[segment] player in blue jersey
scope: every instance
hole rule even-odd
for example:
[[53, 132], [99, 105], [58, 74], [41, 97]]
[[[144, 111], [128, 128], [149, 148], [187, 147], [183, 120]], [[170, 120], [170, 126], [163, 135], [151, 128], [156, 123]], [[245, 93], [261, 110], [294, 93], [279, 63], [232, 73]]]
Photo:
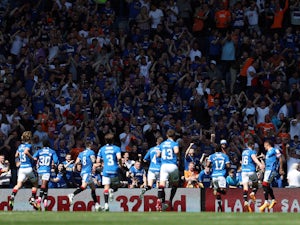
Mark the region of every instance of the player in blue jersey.
[[248, 201], [248, 197], [249, 183], [250, 181], [252, 184], [252, 191], [249, 195], [254, 203], [256, 199], [255, 195], [258, 189], [258, 177], [256, 171], [256, 164], [262, 171], [264, 168], [264, 164], [261, 163], [256, 156], [257, 154], [256, 150], [254, 150], [254, 147], [255, 143], [251, 140], [249, 140], [247, 144], [248, 147], [243, 150], [242, 155], [242, 164], [241, 162], [242, 170], [242, 174], [243, 193], [244, 205], [244, 209], [249, 212], [253, 212]]
[[41, 184], [39, 196], [36, 202], [37, 203], [36, 205], [39, 210], [41, 209], [41, 203], [43, 197], [44, 209], [47, 210], [48, 204], [48, 198], [47, 200], [48, 194], [48, 185], [50, 178], [52, 164], [57, 165], [59, 162], [58, 156], [54, 150], [50, 148], [50, 143], [48, 140], [44, 140], [43, 143], [43, 148], [38, 150], [33, 156], [34, 160], [38, 161], [37, 162], [38, 168], [38, 174], [40, 181], [41, 179]]
[[144, 157], [144, 162], [150, 162], [150, 163], [147, 175], [147, 185], [146, 187], [142, 189], [140, 196], [141, 200], [142, 199], [146, 191], [150, 190], [153, 186], [156, 181], [156, 185], [154, 186], [158, 187], [159, 181], [159, 177], [161, 164], [161, 160], [160, 156], [161, 152], [160, 144], [162, 143], [163, 139], [162, 137], [158, 137], [156, 141], [156, 143], [157, 145], [149, 149], [149, 150]]
[[[262, 185], [263, 187], [265, 200], [263, 205], [259, 208], [260, 212], [263, 212], [266, 208], [271, 209], [275, 206], [277, 202], [276, 202], [273, 190], [271, 186], [270, 185], [272, 182], [274, 178], [278, 173], [278, 169], [280, 174], [280, 175], [284, 175], [282, 154], [279, 149], [274, 148], [271, 141], [269, 140], [265, 140], [264, 143], [264, 147], [266, 151], [265, 162], [265, 169], [263, 181]], [[269, 203], [268, 199], [269, 195], [272, 198], [271, 203]]]
[[207, 166], [212, 168], [212, 173], [212, 182], [214, 190], [214, 194], [216, 197], [218, 205], [218, 211], [222, 211], [222, 205], [221, 194], [226, 194], [226, 177], [227, 171], [230, 167], [230, 161], [228, 155], [222, 152], [222, 147], [218, 146], [215, 153], [210, 155], [207, 160]]
[[158, 189], [158, 198], [156, 206], [157, 211], [162, 211], [166, 210], [168, 206], [169, 205], [165, 203], [165, 192], [164, 188], [166, 187], [166, 182], [169, 181], [169, 185], [171, 188], [171, 193], [170, 195], [169, 202], [172, 209], [172, 201], [176, 193], [179, 182], [179, 172], [177, 162], [177, 156], [179, 153], [179, 147], [178, 143], [174, 140], [175, 136], [175, 131], [171, 129], [170, 128], [167, 132], [166, 137], [167, 135], [167, 140], [163, 141], [160, 146], [161, 148], [161, 162], [160, 179], [160, 183]]
[[17, 184], [14, 187], [10, 197], [9, 204], [11, 210], [13, 209], [15, 197], [18, 191], [23, 185], [24, 182], [29, 179], [33, 185], [32, 190], [32, 195], [30, 199], [29, 198], [29, 203], [37, 210], [36, 206], [35, 201], [38, 184], [37, 176], [36, 175], [33, 169], [33, 162], [34, 160], [32, 156], [32, 144], [31, 146], [32, 135], [31, 131], [24, 131], [21, 137], [22, 144], [20, 144], [17, 150], [15, 155], [16, 161], [16, 166], [19, 167]]
[[74, 196], [78, 194], [83, 191], [89, 186], [91, 190], [91, 195], [93, 200], [95, 204], [95, 210], [97, 211], [101, 209], [101, 207], [98, 202], [97, 200], [96, 193], [96, 188], [92, 179], [92, 175], [93, 167], [95, 163], [96, 160], [95, 153], [92, 149], [93, 143], [90, 141], [86, 141], [85, 145], [86, 147], [84, 151], [80, 152], [75, 162], [74, 168], [75, 167], [76, 169], [78, 163], [82, 163], [81, 175], [82, 179], [82, 183], [80, 187], [76, 187], [78, 188], [72, 193], [68, 195], [69, 200], [69, 204], [72, 205]]
[[104, 198], [105, 202], [104, 209], [105, 211], [109, 211], [109, 209], [108, 200], [112, 201], [113, 199], [113, 192], [116, 192], [120, 186], [119, 176], [118, 175], [119, 167], [121, 164], [122, 157], [121, 156], [121, 150], [119, 146], [114, 145], [114, 134], [110, 133], [109, 133], [105, 135], [105, 142], [106, 144], [102, 147], [100, 149], [97, 156], [97, 166], [99, 166], [103, 161], [102, 182], [103, 186], [104, 184]]

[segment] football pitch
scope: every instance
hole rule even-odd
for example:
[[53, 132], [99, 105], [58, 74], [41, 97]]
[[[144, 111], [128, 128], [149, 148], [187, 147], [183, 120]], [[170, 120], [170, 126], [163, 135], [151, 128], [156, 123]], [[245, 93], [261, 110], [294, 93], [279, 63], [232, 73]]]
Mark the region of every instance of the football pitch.
[[69, 225], [85, 224], [92, 225], [148, 225], [185, 225], [190, 224], [229, 225], [261, 225], [259, 224], [268, 225], [295, 225], [300, 224], [300, 213], [218, 213], [206, 212], [196, 213], [174, 212], [104, 212], [6, 212], [2, 211], [0, 214], [0, 225], [11, 225], [15, 224], [22, 225]]

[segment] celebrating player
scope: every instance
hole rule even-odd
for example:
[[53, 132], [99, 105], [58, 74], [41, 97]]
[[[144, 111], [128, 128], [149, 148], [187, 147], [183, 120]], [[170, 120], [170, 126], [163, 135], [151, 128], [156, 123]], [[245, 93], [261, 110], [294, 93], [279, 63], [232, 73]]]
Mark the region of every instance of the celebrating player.
[[79, 187], [72, 193], [68, 195], [69, 200], [69, 204], [72, 205], [74, 196], [85, 190], [88, 185], [91, 189], [91, 195], [93, 200], [95, 204], [95, 210], [97, 211], [101, 209], [101, 207], [98, 202], [96, 196], [96, 188], [92, 179], [92, 171], [94, 164], [96, 160], [94, 150], [93, 152], [92, 147], [93, 143], [90, 141], [86, 141], [85, 147], [86, 145], [86, 147], [84, 151], [79, 153], [79, 154], [75, 162], [75, 169], [77, 164], [81, 162], [82, 166], [81, 175], [82, 179], [82, 183], [80, 187]]
[[258, 153], [254, 150], [254, 142], [250, 139], [247, 144], [248, 148], [244, 149], [242, 153], [242, 179], [243, 189], [244, 207], [248, 212], [252, 212], [252, 210], [249, 203], [248, 202], [248, 198], [249, 182], [253, 183], [252, 184], [252, 191], [249, 196], [254, 203], [256, 199], [255, 195], [258, 189], [258, 179], [256, 171], [256, 166], [257, 164], [262, 171], [264, 169], [264, 165], [259, 161], [256, 155]]
[[[275, 206], [277, 202], [275, 199], [274, 193], [272, 188], [270, 185], [273, 180], [273, 179], [277, 174], [279, 168], [279, 172], [282, 176], [284, 174], [283, 165], [282, 155], [279, 149], [277, 149], [272, 146], [272, 142], [270, 140], [266, 140], [265, 142], [264, 140], [264, 147], [267, 152], [266, 151], [265, 165], [266, 169], [264, 175], [262, 186], [263, 186], [265, 201], [263, 205], [259, 208], [260, 212], [263, 212], [266, 208], [271, 209]], [[271, 203], [269, 203], [268, 198], [269, 194], [271, 198]]]
[[226, 178], [225, 178], [227, 170], [228, 169], [230, 168], [230, 161], [228, 155], [222, 152], [222, 150], [220, 146], [217, 148], [215, 153], [210, 155], [207, 160], [207, 166], [212, 168], [212, 173], [212, 181], [214, 190], [214, 194], [216, 197], [218, 205], [218, 211], [222, 211], [222, 205], [221, 194], [226, 194]]
[[50, 176], [52, 164], [57, 165], [59, 161], [58, 162], [58, 157], [56, 153], [53, 149], [50, 148], [50, 143], [48, 140], [44, 140], [43, 143], [43, 148], [38, 150], [33, 156], [33, 158], [39, 162], [37, 162], [38, 166], [38, 172], [39, 178], [41, 181], [41, 186], [39, 196], [36, 202], [37, 202], [36, 206], [40, 211], [41, 207], [41, 202], [43, 197], [44, 197], [43, 201], [44, 205], [44, 209], [47, 210], [48, 204], [48, 199], [47, 201], [48, 195], [48, 183], [50, 179]]
[[119, 165], [121, 165], [121, 148], [113, 144], [114, 142], [114, 134], [110, 133], [109, 133], [105, 135], [105, 139], [106, 145], [100, 148], [100, 149], [97, 156], [97, 167], [103, 161], [104, 165], [103, 166], [103, 172], [102, 183], [104, 186], [104, 198], [105, 202], [104, 209], [105, 211], [109, 211], [109, 209], [108, 200], [112, 201], [113, 199], [113, 192], [117, 191], [120, 185], [120, 183], [118, 173], [119, 169]]
[[156, 183], [156, 187], [158, 187], [159, 176], [161, 164], [161, 160], [160, 156], [161, 152], [160, 144], [162, 143], [163, 139], [162, 137], [158, 137], [156, 143], [157, 145], [149, 149], [149, 150], [144, 157], [144, 162], [149, 161], [150, 163], [147, 176], [147, 185], [146, 187], [142, 189], [140, 196], [141, 200], [142, 199], [146, 191], [150, 190], [153, 186], [155, 181]]
[[32, 135], [31, 131], [26, 131], [22, 133], [21, 139], [22, 143], [18, 148], [15, 155], [16, 161], [16, 166], [19, 167], [17, 184], [14, 187], [11, 194], [9, 202], [10, 209], [12, 210], [14, 206], [14, 200], [16, 195], [18, 191], [22, 186], [24, 182], [28, 179], [30, 180], [33, 186], [32, 189], [32, 195], [30, 199], [29, 198], [29, 203], [37, 210], [35, 201], [38, 184], [36, 175], [35, 174], [33, 168], [33, 160], [34, 160], [31, 154], [32, 148], [31, 142], [32, 136]]
[[168, 206], [165, 202], [165, 192], [164, 188], [166, 187], [166, 182], [169, 181], [169, 184], [171, 188], [171, 192], [169, 200], [171, 208], [172, 206], [172, 201], [176, 193], [179, 181], [179, 172], [177, 164], [177, 156], [179, 153], [179, 147], [178, 143], [174, 141], [175, 135], [175, 131], [171, 129], [170, 128], [167, 132], [167, 140], [163, 141], [161, 144], [161, 162], [160, 179], [160, 183], [158, 189], [158, 198], [156, 207], [157, 211], [162, 211], [166, 210]]

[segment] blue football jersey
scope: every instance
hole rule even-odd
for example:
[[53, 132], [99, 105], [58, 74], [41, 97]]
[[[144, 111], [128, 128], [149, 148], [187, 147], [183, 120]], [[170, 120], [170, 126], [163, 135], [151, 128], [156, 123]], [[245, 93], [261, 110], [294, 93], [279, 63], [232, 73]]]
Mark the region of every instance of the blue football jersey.
[[168, 139], [166, 140], [160, 144], [161, 152], [162, 150], [161, 157], [161, 163], [164, 164], [173, 164], [177, 165], [177, 156], [174, 151], [174, 147], [179, 146], [178, 143], [170, 139]]
[[28, 143], [24, 143], [20, 145], [19, 146], [17, 150], [17, 151], [19, 155], [20, 164], [20, 168], [28, 168], [32, 167], [32, 161], [25, 153], [25, 151], [28, 147], [30, 155], [32, 151], [32, 145]]
[[85, 149], [84, 151], [79, 153], [78, 157], [80, 160], [82, 164], [82, 166], [81, 175], [86, 174], [92, 174], [93, 162], [91, 158], [93, 156], [95, 156], [95, 154], [93, 150], [89, 149]]
[[150, 162], [149, 169], [149, 171], [154, 172], [158, 172], [160, 171], [161, 163], [161, 158], [159, 157], [157, 157], [157, 151], [161, 151], [160, 146], [155, 146], [149, 149], [149, 150], [144, 157], [144, 161], [145, 160]]
[[[66, 172], [66, 179], [67, 181], [71, 181], [73, 172], [74, 164], [75, 163], [72, 163], [67, 166], [66, 166], [69, 162], [65, 160], [65, 161], [62, 162], [63, 166], [64, 165]], [[60, 159], [59, 160], [61, 163]]]
[[103, 176], [108, 177], [114, 177], [118, 176], [118, 167], [119, 169], [118, 163], [117, 154], [121, 154], [121, 148], [115, 145], [110, 145], [108, 144], [102, 147], [101, 147], [98, 153], [98, 157], [102, 159], [104, 163], [103, 170]]
[[256, 155], [256, 151], [248, 148], [246, 149], [244, 149], [242, 153], [242, 171], [245, 172], [255, 172], [256, 170], [256, 165], [252, 158], [252, 155]]
[[143, 176], [145, 173], [145, 172], [144, 168], [142, 168], [138, 169], [133, 166], [132, 167], [131, 166], [129, 170], [133, 175], [133, 177], [137, 179], [139, 183], [143, 183]]
[[229, 157], [225, 154], [221, 152], [217, 152], [209, 156], [208, 161], [210, 161], [212, 164], [212, 177], [214, 177], [225, 176], [227, 171], [226, 168], [226, 164], [230, 163]]
[[58, 157], [55, 151], [52, 149], [48, 147], [43, 147], [43, 148], [38, 150], [33, 156], [33, 158], [37, 158], [38, 162], [38, 172], [39, 174], [46, 173], [50, 173], [51, 171], [51, 165], [53, 161], [55, 165], [58, 164]]
[[211, 172], [210, 172], [207, 174], [206, 175], [205, 170], [202, 170], [199, 175], [198, 177], [198, 181], [202, 183], [203, 183], [204, 187], [206, 188], [210, 187], [211, 183]]
[[279, 150], [275, 148], [271, 148], [271, 149], [267, 151], [266, 155], [265, 164], [266, 170], [270, 170], [275, 171], [278, 169], [279, 165], [279, 158], [281, 155], [281, 154], [280, 150]]
[[64, 176], [62, 172], [58, 172], [57, 176], [55, 177], [59, 179], [59, 180], [56, 184], [57, 188], [66, 188], [67, 186], [67, 184], [64, 178]]

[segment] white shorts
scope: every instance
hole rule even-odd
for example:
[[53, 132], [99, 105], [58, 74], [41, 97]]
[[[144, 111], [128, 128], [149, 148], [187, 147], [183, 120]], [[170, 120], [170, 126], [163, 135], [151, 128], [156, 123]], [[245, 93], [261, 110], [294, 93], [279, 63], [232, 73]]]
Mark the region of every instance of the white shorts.
[[222, 176], [218, 176], [220, 177], [214, 177], [212, 178], [213, 188], [215, 189], [222, 188], [226, 188], [226, 178]]
[[277, 174], [277, 172], [275, 171], [270, 170], [266, 170], [264, 173], [264, 175], [263, 182], [272, 183], [272, 182], [274, 178]]
[[179, 180], [179, 171], [177, 165], [173, 164], [164, 164], [161, 166], [160, 175], [160, 181], [169, 181], [170, 183], [174, 182], [178, 182]]
[[50, 179], [50, 173], [43, 173], [38, 175], [39, 179], [40, 180], [44, 180], [49, 181]]
[[152, 182], [153, 180], [158, 181], [159, 181], [160, 177], [160, 172], [158, 171], [156, 172], [148, 171], [147, 178], [148, 183]]
[[258, 177], [256, 172], [243, 172], [241, 173], [242, 179], [242, 183], [250, 183], [248, 182], [257, 183], [258, 181]]
[[16, 181], [20, 182], [24, 182], [28, 179], [33, 183], [37, 181], [37, 177], [32, 168], [28, 167], [29, 168], [19, 168], [18, 175], [18, 180]]
[[120, 177], [107, 177], [103, 176], [102, 179], [102, 185], [110, 185], [112, 187], [119, 186], [120, 183], [119, 178]]
[[92, 177], [91, 174], [87, 173], [85, 173], [81, 175], [82, 179], [82, 183], [86, 183], [89, 184], [93, 183]]

